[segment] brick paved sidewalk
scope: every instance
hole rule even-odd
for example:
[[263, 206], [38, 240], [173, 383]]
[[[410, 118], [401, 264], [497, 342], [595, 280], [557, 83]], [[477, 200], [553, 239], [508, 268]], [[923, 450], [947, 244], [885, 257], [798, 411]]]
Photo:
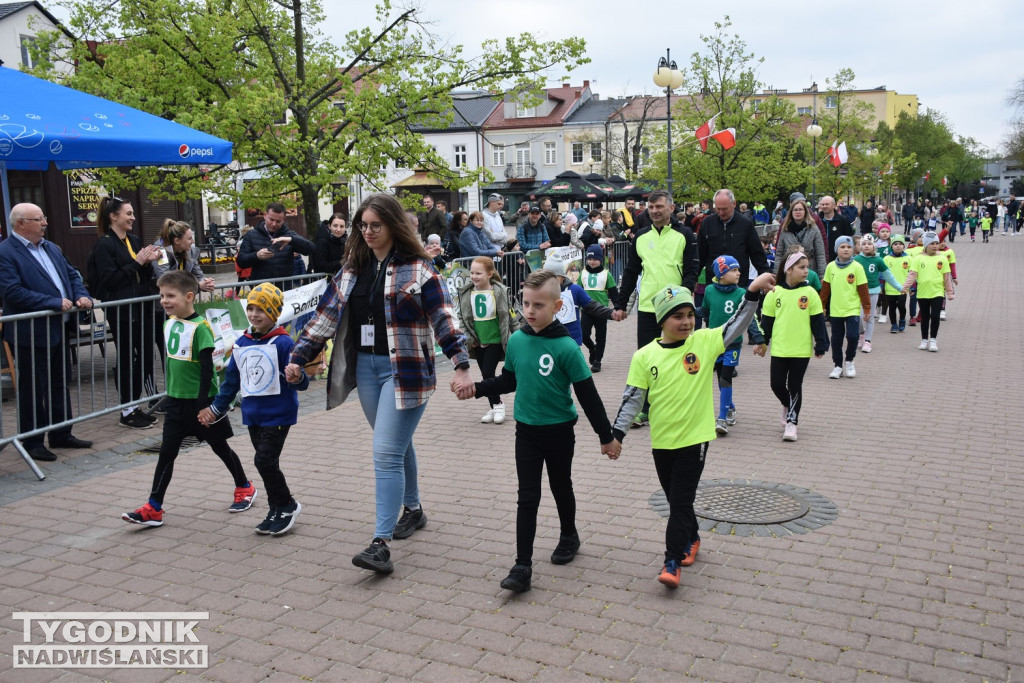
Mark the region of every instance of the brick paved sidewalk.
[[[1018, 681], [1024, 676], [1024, 518], [1022, 448], [1024, 370], [1013, 344], [1024, 335], [1024, 239], [996, 237], [990, 244], [957, 242], [961, 287], [939, 332], [939, 354], [917, 351], [918, 327], [896, 336], [880, 325], [871, 355], [858, 354], [856, 379], [828, 380], [829, 360], [811, 362], [798, 443], [782, 443], [777, 404], [768, 387], [768, 363], [745, 350], [734, 392], [740, 419], [729, 435], [711, 444], [704, 479], [756, 479], [808, 488], [838, 505], [838, 520], [810, 533], [777, 538], [704, 535], [701, 553], [674, 593], [657, 583], [665, 524], [647, 503], [658, 487], [645, 430], [633, 430], [617, 463], [602, 458], [586, 419], [578, 425], [575, 482], [583, 547], [573, 564], [554, 567], [545, 560], [558, 539], [555, 509], [547, 490], [541, 507], [533, 591], [514, 596], [498, 587], [514, 556], [515, 484], [512, 444], [515, 425], [480, 425], [483, 402], [458, 403], [444, 391], [432, 398], [417, 436], [422, 494], [429, 524], [410, 539], [393, 543], [394, 575], [380, 579], [350, 565], [372, 536], [374, 507], [369, 430], [356, 403], [305, 415], [289, 437], [282, 465], [304, 510], [293, 533], [277, 539], [251, 531], [265, 513], [265, 496], [247, 513], [227, 514], [232, 485], [219, 461], [204, 446], [181, 456], [167, 500], [165, 526], [154, 530], [129, 527], [118, 516], [144, 501], [156, 458], [107, 456], [109, 467], [75, 470], [60, 487], [6, 473], [0, 480], [0, 608], [0, 680], [168, 680], [176, 670], [14, 670], [10, 652], [22, 635], [13, 611], [210, 611], [197, 635], [209, 649], [209, 668], [197, 674], [210, 680], [367, 680], [602, 679], [670, 680], [684, 675], [715, 681], [821, 680]], [[634, 338], [634, 321], [610, 325], [610, 350], [597, 382], [610, 412], [616, 408]], [[235, 448], [251, 463], [251, 448], [239, 429]]]

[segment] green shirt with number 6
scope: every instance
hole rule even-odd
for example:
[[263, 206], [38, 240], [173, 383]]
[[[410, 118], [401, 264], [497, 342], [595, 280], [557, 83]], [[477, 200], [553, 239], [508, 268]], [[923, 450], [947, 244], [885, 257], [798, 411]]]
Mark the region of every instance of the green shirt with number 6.
[[[166, 370], [166, 385], [167, 395], [172, 398], [195, 399], [200, 397], [200, 372], [199, 355], [202, 350], [215, 347], [213, 332], [205, 317], [198, 313], [187, 319], [171, 318], [164, 323], [165, 346], [167, 355]], [[216, 396], [218, 391], [217, 379], [215, 375], [207, 392], [207, 396]]]
[[505, 366], [515, 374], [517, 387], [514, 408], [515, 421], [535, 426], [565, 423], [576, 419], [578, 415], [571, 394], [572, 384], [586, 380], [591, 374], [580, 348], [561, 324], [554, 323], [536, 335], [520, 330], [510, 336], [506, 350]]

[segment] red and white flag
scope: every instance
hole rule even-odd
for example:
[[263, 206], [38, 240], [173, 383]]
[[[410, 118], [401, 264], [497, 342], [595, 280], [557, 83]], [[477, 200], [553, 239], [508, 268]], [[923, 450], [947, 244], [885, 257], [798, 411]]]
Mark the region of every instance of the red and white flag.
[[930, 170], [928, 170], [925, 175], [924, 178], [925, 181], [929, 181], [930, 179]]
[[728, 150], [735, 146], [736, 138], [736, 132], [735, 128], [728, 128], [722, 131], [714, 133], [710, 137], [719, 142], [724, 150]]
[[722, 113], [719, 112], [699, 127], [695, 132], [695, 136], [699, 143], [703, 153], [706, 153], [708, 141], [712, 136], [715, 130], [714, 123], [715, 119]]
[[942, 184], [943, 186], [947, 186], [948, 185], [948, 181], [947, 177], [944, 176], [942, 180]]
[[838, 168], [841, 165], [848, 162], [849, 157], [845, 142], [840, 142], [837, 140], [829, 149], [828, 153], [833, 166]]

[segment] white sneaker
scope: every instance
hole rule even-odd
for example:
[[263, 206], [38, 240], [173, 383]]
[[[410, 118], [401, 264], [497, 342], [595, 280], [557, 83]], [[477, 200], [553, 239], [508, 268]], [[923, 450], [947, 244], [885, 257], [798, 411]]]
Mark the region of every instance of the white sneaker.
[[937, 343], [935, 339], [930, 339], [928, 342], [928, 348], [927, 346], [928, 351], [933, 352], [937, 352], [938, 348]]
[[861, 350], [862, 350], [863, 353], [869, 353], [872, 351], [872, 347], [870, 341], [865, 341]]
[[927, 350], [929, 345], [929, 344], [928, 340], [924, 339], [923, 338], [918, 348], [920, 350]]
[[878, 317], [878, 323], [881, 324], [885, 324], [888, 322], [887, 315], [883, 314]]
[[940, 313], [940, 317], [939, 315], [940, 320], [946, 320], [946, 312], [945, 310], [941, 310]]
[[793, 442], [797, 441], [797, 425], [793, 423], [787, 423], [782, 441]]
[[835, 366], [833, 370], [829, 375], [829, 378], [834, 379], [842, 378], [843, 370], [840, 366]]
[[850, 378], [854, 378], [856, 375], [856, 373], [853, 361], [847, 361], [845, 364], [844, 371], [845, 377]]
[[493, 416], [493, 424], [502, 424], [505, 420], [505, 405], [502, 403], [495, 405], [492, 410]]
[[494, 422], [494, 414], [495, 412], [493, 408], [485, 413], [480, 419], [481, 423], [488, 424]]

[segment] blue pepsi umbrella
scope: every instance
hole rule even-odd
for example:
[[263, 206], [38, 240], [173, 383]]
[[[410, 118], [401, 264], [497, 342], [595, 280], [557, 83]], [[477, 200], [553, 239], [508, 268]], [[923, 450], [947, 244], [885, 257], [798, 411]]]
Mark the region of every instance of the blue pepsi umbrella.
[[0, 169], [5, 215], [10, 213], [10, 198], [7, 181], [7, 169], [45, 170], [52, 161], [60, 169], [89, 168], [120, 166], [214, 165], [231, 163], [232, 143], [168, 120], [98, 97], [40, 79], [13, 69], [0, 67], [0, 91], [5, 95], [0, 101]]

